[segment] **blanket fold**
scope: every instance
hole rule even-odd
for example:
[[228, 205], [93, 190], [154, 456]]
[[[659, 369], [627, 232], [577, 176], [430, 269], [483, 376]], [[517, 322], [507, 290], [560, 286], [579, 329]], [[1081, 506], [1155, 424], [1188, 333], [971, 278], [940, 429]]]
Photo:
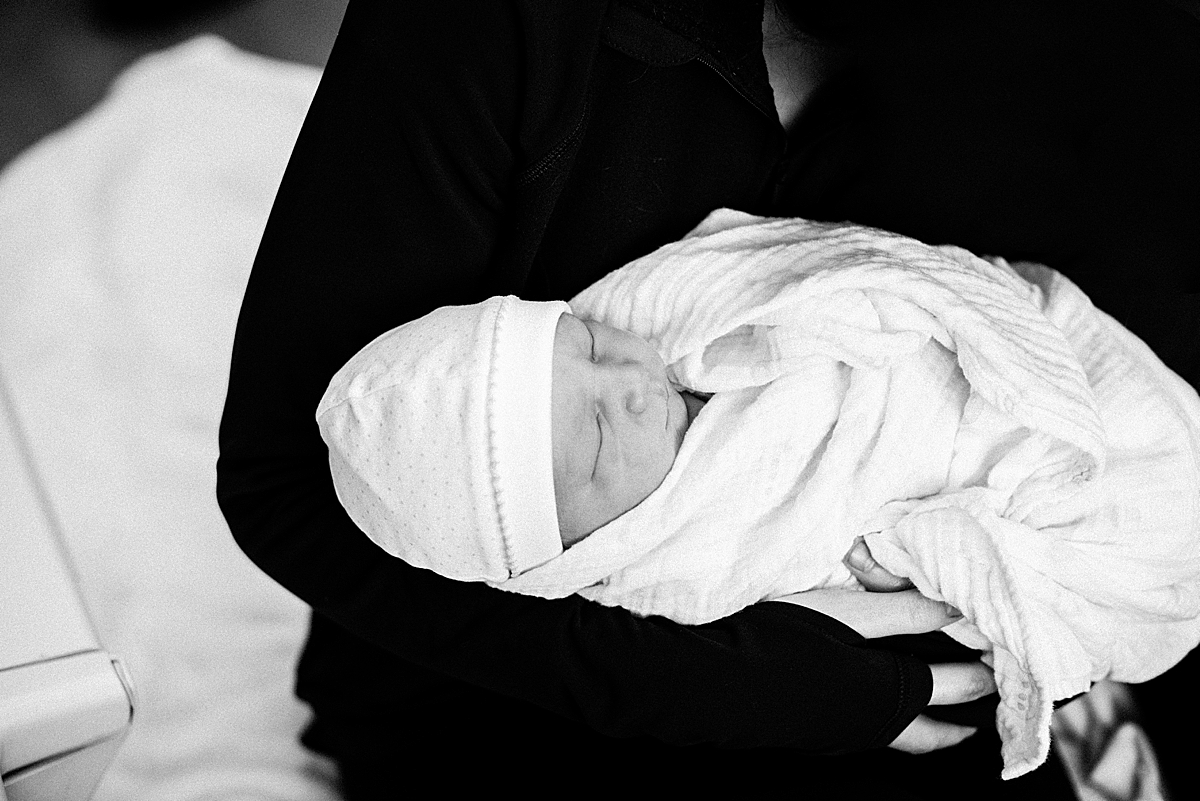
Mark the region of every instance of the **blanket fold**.
[[678, 386], [714, 395], [695, 420], [669, 476], [646, 501], [549, 562], [502, 584], [505, 589], [550, 597], [579, 592], [595, 601], [690, 623], [710, 622], [755, 602], [817, 587], [858, 587], [841, 560], [857, 536], [864, 536], [877, 561], [933, 599], [946, 600], [965, 613], [947, 632], [963, 643], [986, 651], [997, 677], [1005, 779], [1022, 775], [1046, 760], [1052, 702], [1077, 694], [1101, 678], [1141, 682], [1168, 669], [1200, 641], [1200, 399], [1138, 340], [1101, 312], [1071, 282], [1046, 268], [990, 260], [861, 226], [765, 219], [719, 209], [688, 236], [616, 271], [571, 300], [575, 313], [633, 331], [657, 346]]

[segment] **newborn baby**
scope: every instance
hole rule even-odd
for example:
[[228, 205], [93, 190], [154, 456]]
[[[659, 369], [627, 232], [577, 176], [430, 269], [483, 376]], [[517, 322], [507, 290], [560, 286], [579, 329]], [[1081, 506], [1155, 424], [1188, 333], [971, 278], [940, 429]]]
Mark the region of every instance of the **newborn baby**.
[[1001, 697], [997, 715], [1007, 779], [1031, 770], [1047, 757], [1051, 706], [1101, 678], [1142, 682], [1168, 669], [1200, 641], [1200, 398], [1127, 331], [1097, 310], [1061, 275], [1033, 265], [1020, 268], [867, 228], [759, 218], [720, 210], [684, 239], [616, 271], [566, 304], [495, 298], [475, 306], [446, 308], [384, 335], [358, 353], [334, 378], [317, 412], [339, 498], [359, 527], [388, 552], [444, 575], [551, 598], [578, 592], [592, 600], [691, 623], [715, 620], [754, 602], [816, 587], [857, 585], [840, 559], [861, 535], [881, 566], [964, 613], [946, 633], [989, 655]]
[[554, 343], [551, 411], [555, 502], [562, 544], [567, 547], [638, 505], [656, 489], [668, 474], [688, 427], [704, 402], [694, 394], [680, 391], [668, 378], [666, 367], [653, 345], [638, 336], [596, 320], [585, 320], [565, 312], [557, 322]]
[[339, 499], [358, 525], [387, 552], [451, 578], [500, 584], [559, 556], [564, 549], [639, 504], [658, 487], [671, 468], [687, 428], [702, 402], [670, 384], [662, 358], [646, 340], [601, 322], [580, 320], [563, 302], [534, 303], [513, 297], [496, 297], [472, 306], [445, 307], [383, 334], [364, 348], [334, 377], [316, 415], [330, 452], [330, 466]]

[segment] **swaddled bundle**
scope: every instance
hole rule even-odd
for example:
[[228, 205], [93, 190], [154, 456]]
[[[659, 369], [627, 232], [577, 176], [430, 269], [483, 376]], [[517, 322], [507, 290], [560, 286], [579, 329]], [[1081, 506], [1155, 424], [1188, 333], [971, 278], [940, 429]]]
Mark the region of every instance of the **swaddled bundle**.
[[[339, 499], [362, 530], [391, 554], [448, 576], [550, 598], [578, 593], [601, 603], [693, 624], [716, 620], [752, 603], [812, 588], [858, 586], [840, 559], [862, 535], [881, 565], [965, 614], [947, 633], [988, 655], [1001, 693], [997, 716], [1006, 778], [1020, 776], [1047, 758], [1052, 702], [1087, 690], [1094, 680], [1145, 681], [1170, 667], [1200, 641], [1200, 398], [1134, 337], [1097, 309], [1067, 279], [1043, 267], [1006, 265], [864, 227], [759, 218], [718, 210], [687, 237], [613, 273], [571, 301], [575, 313], [636, 334], [657, 365], [667, 402], [638, 400], [627, 411], [655, 410], [651, 430], [661, 439], [673, 421], [666, 381], [711, 396], [654, 484], [565, 551], [558, 481], [552, 461], [558, 335], [566, 305], [497, 298], [469, 307], [448, 307], [380, 336], [335, 375], [317, 411]], [[617, 453], [632, 443], [612, 428]]]
[[1052, 702], [1087, 690], [1094, 680], [1145, 681], [1173, 666], [1200, 640], [1200, 398], [1131, 334], [1101, 312], [1068, 280], [1043, 267], [1021, 269], [864, 227], [759, 218], [720, 210], [684, 239], [616, 271], [571, 301], [573, 311], [632, 331], [655, 344], [678, 384], [713, 396], [693, 424], [665, 482], [643, 503], [553, 559], [497, 586], [552, 598], [578, 592], [598, 602], [696, 624], [720, 618], [754, 602], [815, 587], [856, 585], [840, 559], [861, 534], [882, 566], [965, 613], [947, 632], [965, 645], [986, 650], [996, 673], [1005, 779], [1021, 775], [1046, 760]]

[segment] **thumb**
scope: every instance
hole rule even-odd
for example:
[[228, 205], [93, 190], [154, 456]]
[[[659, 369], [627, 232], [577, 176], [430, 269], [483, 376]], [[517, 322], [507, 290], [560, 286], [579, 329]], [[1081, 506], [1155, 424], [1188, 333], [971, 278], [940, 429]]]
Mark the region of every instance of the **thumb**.
[[892, 742], [889, 747], [898, 750], [915, 754], [927, 753], [958, 744], [976, 732], [975, 728], [931, 719], [924, 715], [918, 715]]
[[888, 571], [876, 562], [863, 538], [859, 535], [842, 561], [852, 574], [867, 590], [877, 592], [894, 592], [908, 589], [913, 587], [912, 581], [896, 576]]

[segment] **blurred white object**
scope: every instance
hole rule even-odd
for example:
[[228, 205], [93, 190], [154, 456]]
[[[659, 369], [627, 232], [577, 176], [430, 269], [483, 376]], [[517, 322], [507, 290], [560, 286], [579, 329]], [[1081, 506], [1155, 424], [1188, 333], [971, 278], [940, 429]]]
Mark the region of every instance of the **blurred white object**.
[[237, 315], [260, 235], [320, 74], [317, 69], [247, 54], [214, 37], [203, 37], [142, 59], [118, 78], [106, 99], [83, 117], [32, 147], [0, 173], [0, 364], [78, 574], [80, 591], [103, 643], [121, 656], [137, 683], [139, 709], [127, 738], [94, 792], [95, 801], [328, 801], [339, 797], [333, 764], [304, 750], [298, 739], [310, 713], [293, 695], [295, 660], [307, 633], [308, 608], [254, 567], [233, 542], [215, 499], [217, 436]]
[[89, 797], [126, 733], [133, 709], [132, 694], [120, 663], [103, 650], [88, 618], [72, 577], [70, 564], [26, 448], [0, 372], [0, 562], [0, 785], [11, 801], [83, 801]]
[[1149, 738], [1136, 721], [1136, 711], [1132, 695], [1124, 684], [1101, 680], [1089, 691], [1054, 712], [1051, 728], [1055, 751], [1067, 769], [1079, 801], [1166, 801], [1158, 764]]

